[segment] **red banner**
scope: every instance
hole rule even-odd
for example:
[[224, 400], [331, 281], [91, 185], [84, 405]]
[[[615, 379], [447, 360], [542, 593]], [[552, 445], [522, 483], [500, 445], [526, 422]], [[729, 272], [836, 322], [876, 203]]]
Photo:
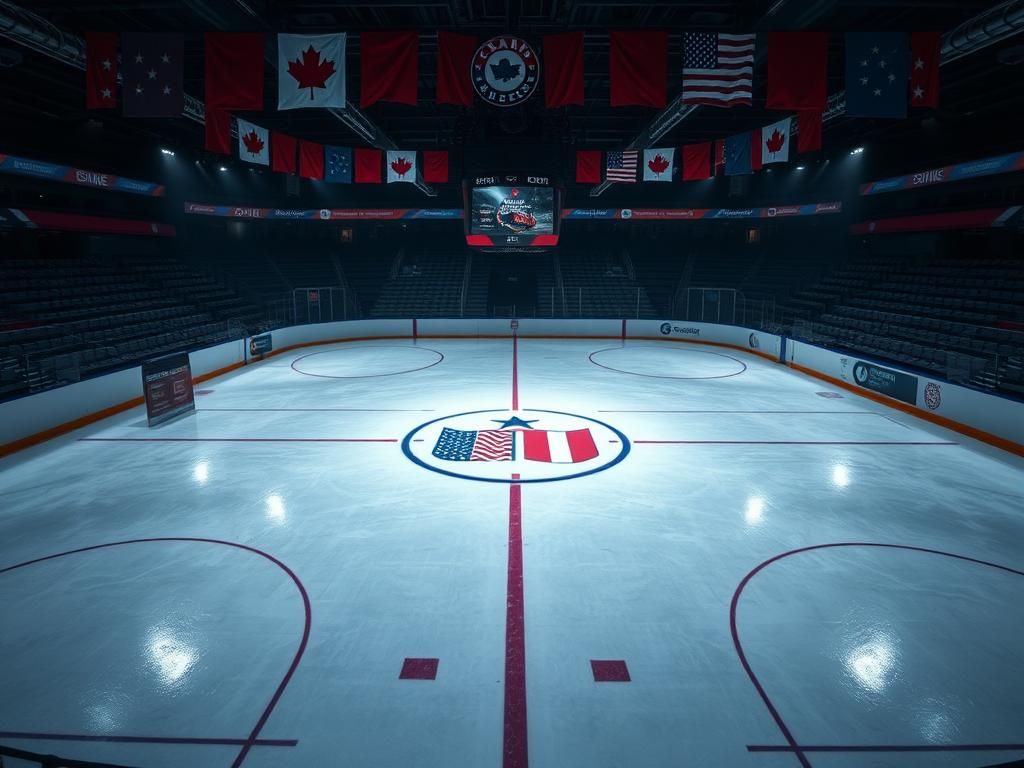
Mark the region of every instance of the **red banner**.
[[57, 212], [4, 208], [0, 212], [0, 227], [17, 228], [29, 228], [64, 231], [170, 237], [176, 236], [175, 226], [158, 222], [110, 218]]
[[584, 105], [584, 32], [569, 32], [562, 34], [545, 36], [543, 43], [545, 71], [545, 105], [548, 109], [569, 105]]
[[1007, 208], [995, 208], [927, 214], [923, 215], [863, 221], [850, 227], [853, 234], [880, 234], [904, 232], [952, 230], [997, 227], [1008, 225], [1012, 220], [1020, 219], [1021, 205]]
[[391, 101], [415, 106], [417, 102], [418, 68], [418, 32], [365, 31], [360, 34], [360, 56], [361, 82], [360, 107], [365, 108], [379, 101]]
[[476, 37], [438, 30], [438, 41], [436, 100], [438, 104], [453, 104], [461, 106], [472, 106], [474, 91], [469, 72], [477, 45]]
[[609, 65], [610, 103], [612, 107], [634, 105], [662, 108], [666, 105], [668, 35], [662, 31], [611, 31], [610, 36]]

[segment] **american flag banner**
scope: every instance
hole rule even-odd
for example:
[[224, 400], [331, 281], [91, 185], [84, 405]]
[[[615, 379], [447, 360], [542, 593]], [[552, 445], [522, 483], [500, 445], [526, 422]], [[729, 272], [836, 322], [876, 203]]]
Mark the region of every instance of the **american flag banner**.
[[432, 452], [433, 456], [443, 460], [458, 461], [511, 461], [514, 455], [514, 432], [497, 430], [462, 430], [443, 428]]
[[752, 98], [752, 84], [755, 41], [755, 34], [728, 34], [699, 32], [685, 34], [684, 51], [682, 100], [684, 104], [701, 104], [722, 107], [730, 107], [738, 105], [750, 106]]
[[610, 151], [606, 153], [606, 180], [610, 182], [635, 183], [636, 179], [638, 163], [638, 150], [629, 150], [627, 151]]

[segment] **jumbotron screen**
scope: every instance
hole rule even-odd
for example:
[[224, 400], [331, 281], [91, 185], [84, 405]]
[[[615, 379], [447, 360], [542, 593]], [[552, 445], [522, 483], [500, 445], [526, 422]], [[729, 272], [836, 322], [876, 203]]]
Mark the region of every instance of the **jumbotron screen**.
[[483, 247], [513, 247], [552, 246], [557, 243], [558, 227], [557, 214], [558, 208], [557, 191], [545, 177], [521, 176], [493, 176], [470, 179], [467, 184], [467, 243]]

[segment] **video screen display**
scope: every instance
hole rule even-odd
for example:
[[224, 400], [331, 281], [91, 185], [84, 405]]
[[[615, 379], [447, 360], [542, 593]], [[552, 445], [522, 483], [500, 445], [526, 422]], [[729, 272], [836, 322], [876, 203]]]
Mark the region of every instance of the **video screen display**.
[[551, 187], [488, 186], [471, 188], [469, 234], [498, 236], [513, 235], [551, 235], [555, 233], [554, 191]]

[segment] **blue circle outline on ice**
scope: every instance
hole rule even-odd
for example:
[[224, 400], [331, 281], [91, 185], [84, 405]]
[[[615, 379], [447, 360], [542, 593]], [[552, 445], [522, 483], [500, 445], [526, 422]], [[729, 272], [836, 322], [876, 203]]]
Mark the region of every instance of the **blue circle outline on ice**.
[[[402, 451], [410, 461], [428, 470], [455, 478], [485, 482], [516, 484], [551, 482], [588, 476], [608, 469], [623, 461], [630, 452], [631, 444], [626, 435], [611, 425], [588, 416], [552, 410], [524, 408], [514, 411], [510, 409], [489, 409], [450, 414], [423, 423], [413, 428], [402, 440]], [[500, 423], [515, 416], [534, 422], [536, 431], [558, 431], [587, 425], [598, 430], [594, 441], [599, 454], [593, 459], [573, 464], [530, 461], [520, 458], [509, 461], [455, 461], [440, 459], [431, 453], [443, 428], [471, 430], [501, 429]], [[476, 470], [477, 474], [455, 471], [447, 466]], [[419, 439], [420, 453], [414, 451], [413, 439]], [[612, 456], [610, 448], [614, 445], [610, 439], [613, 435], [617, 442]], [[521, 479], [511, 479], [513, 472], [521, 474]], [[493, 419], [487, 415], [496, 415]]]
[[[302, 355], [292, 360], [290, 366], [293, 371], [302, 375], [319, 378], [343, 380], [357, 379], [376, 378], [401, 375], [425, 370], [441, 363], [444, 359], [443, 353], [428, 347], [420, 345], [407, 345], [359, 344], [354, 346], [335, 347]], [[321, 355], [367, 350], [371, 348], [382, 348], [391, 350], [412, 349], [426, 351], [436, 355], [436, 359], [432, 362], [423, 366], [395, 371], [388, 371], [380, 373], [373, 373], [346, 375], [322, 373], [303, 370], [296, 365], [304, 360]]]

